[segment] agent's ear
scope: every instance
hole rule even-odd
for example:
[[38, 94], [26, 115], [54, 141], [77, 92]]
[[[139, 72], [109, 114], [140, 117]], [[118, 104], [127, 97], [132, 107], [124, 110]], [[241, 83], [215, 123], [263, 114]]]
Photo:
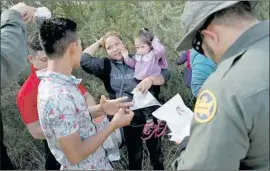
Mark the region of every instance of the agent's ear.
[[204, 37], [204, 40], [205, 38], [207, 42], [212, 42], [216, 44], [218, 43], [219, 39], [218, 35], [216, 35], [218, 34], [210, 30], [204, 29], [206, 30], [202, 30], [201, 33]]

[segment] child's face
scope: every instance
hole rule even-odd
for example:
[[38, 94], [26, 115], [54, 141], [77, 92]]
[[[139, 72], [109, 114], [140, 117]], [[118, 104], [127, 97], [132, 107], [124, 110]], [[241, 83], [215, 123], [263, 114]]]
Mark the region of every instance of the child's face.
[[136, 50], [138, 54], [142, 54], [142, 55], [146, 54], [151, 51], [151, 47], [147, 44], [141, 41], [140, 39], [136, 38], [135, 40], [135, 44]]
[[37, 70], [41, 70], [46, 68], [47, 66], [47, 61], [48, 59], [46, 54], [45, 51], [41, 50], [43, 51], [37, 51], [37, 55], [36, 56], [32, 56], [30, 55], [29, 54], [28, 59]]

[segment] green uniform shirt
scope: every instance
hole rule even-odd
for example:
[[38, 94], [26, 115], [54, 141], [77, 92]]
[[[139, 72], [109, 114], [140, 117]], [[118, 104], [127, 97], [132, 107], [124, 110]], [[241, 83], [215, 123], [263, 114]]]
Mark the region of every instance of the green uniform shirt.
[[259, 23], [248, 30], [230, 47], [223, 57], [217, 69], [204, 84], [201, 90], [197, 100], [194, 112], [194, 118], [192, 122], [191, 129], [190, 138], [185, 151], [182, 152], [180, 157], [172, 164], [174, 169], [181, 170], [233, 170], [244, 169], [269, 170], [269, 20]]
[[22, 19], [20, 13], [14, 10], [10, 9], [4, 11], [1, 15], [1, 89], [11, 83], [15, 76], [17, 76], [26, 64], [27, 58], [27, 50], [26, 25]]

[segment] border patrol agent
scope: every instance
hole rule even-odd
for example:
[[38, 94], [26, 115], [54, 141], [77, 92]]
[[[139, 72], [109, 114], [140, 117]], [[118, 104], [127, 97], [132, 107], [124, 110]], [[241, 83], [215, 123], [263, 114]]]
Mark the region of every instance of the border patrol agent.
[[[173, 169], [184, 170], [269, 170], [269, 20], [263, 21], [259, 21], [253, 16], [251, 11], [257, 2], [252, 1], [248, 2], [230, 1], [189, 1], [186, 5], [182, 17], [183, 24], [186, 34], [176, 49], [179, 51], [194, 48], [201, 53], [209, 53], [205, 56], [210, 56], [218, 65], [217, 69], [206, 81], [200, 90], [194, 110], [194, 117], [191, 126], [190, 136], [181, 143], [188, 142], [181, 154], [172, 165]], [[236, 25], [232, 27], [226, 27], [226, 22], [229, 23], [238, 18], [230, 18], [222, 24], [217, 22], [218, 17], [224, 16], [225, 10], [232, 9], [230, 15], [240, 7], [240, 3], [245, 6], [241, 9], [249, 9], [250, 15], [255, 18], [255, 23], [247, 27], [247, 21], [236, 21]], [[217, 44], [225, 46], [222, 54], [221, 46], [217, 46]], [[218, 36], [218, 30], [223, 28], [222, 32]], [[235, 12], [235, 15], [243, 15], [241, 13]], [[228, 33], [233, 33], [229, 38]]]
[[[36, 8], [28, 6], [23, 3], [19, 3], [6, 10], [1, 13], [1, 89], [2, 89], [8, 86], [20, 72], [27, 63], [27, 43], [26, 39], [27, 35], [26, 23], [31, 22], [35, 18], [35, 14]], [[6, 170], [15, 169], [15, 166], [11, 162], [10, 158], [8, 157], [6, 148], [3, 142], [4, 136], [3, 131], [2, 114], [0, 110], [0, 150], [1, 154], [0, 157], [1, 161], [0, 164], [0, 170]]]

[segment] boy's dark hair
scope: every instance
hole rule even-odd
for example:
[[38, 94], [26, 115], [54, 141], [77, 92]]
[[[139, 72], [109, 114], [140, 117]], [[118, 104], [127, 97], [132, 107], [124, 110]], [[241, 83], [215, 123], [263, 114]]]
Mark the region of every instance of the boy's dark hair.
[[152, 41], [154, 37], [154, 35], [149, 31], [150, 30], [146, 28], [142, 28], [139, 32], [137, 36], [135, 37], [139, 39], [144, 43], [145, 43], [151, 47], [152, 45]]
[[56, 58], [61, 58], [65, 53], [70, 43], [75, 42], [78, 40], [77, 30], [77, 26], [76, 22], [66, 18], [51, 18], [53, 19], [48, 19], [43, 22], [40, 27], [40, 40], [42, 48], [43, 48], [47, 55], [49, 59]]
[[43, 50], [40, 44], [39, 36], [39, 32], [35, 32], [31, 34], [28, 37], [27, 42], [29, 53], [31, 56], [35, 57], [37, 55], [37, 51], [41, 51]]

